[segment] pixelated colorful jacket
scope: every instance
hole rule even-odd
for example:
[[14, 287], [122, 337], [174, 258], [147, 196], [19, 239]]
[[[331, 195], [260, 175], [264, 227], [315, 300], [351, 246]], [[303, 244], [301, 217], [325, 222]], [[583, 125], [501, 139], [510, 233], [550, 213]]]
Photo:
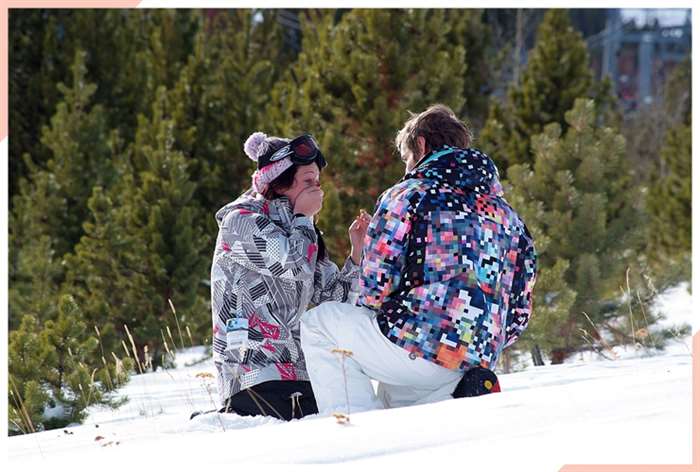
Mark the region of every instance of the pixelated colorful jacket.
[[463, 369], [477, 365], [493, 369], [502, 350], [514, 342], [526, 328], [532, 308], [532, 293], [536, 276], [536, 254], [531, 235], [523, 222], [504, 198], [496, 167], [490, 158], [477, 149], [445, 148], [425, 156], [412, 171], [380, 197], [366, 237], [358, 303], [376, 311], [380, 330], [393, 342], [414, 354], [450, 369]]
[[327, 256], [318, 258], [318, 237], [311, 219], [303, 216], [294, 216], [289, 200], [285, 198], [267, 200], [251, 191], [219, 210], [216, 215], [219, 228], [211, 269], [211, 301], [213, 328], [213, 358], [217, 370], [218, 390], [222, 403], [241, 390], [270, 380], [309, 380], [300, 343], [299, 320], [303, 312], [313, 305], [326, 301], [347, 301], [348, 297], [359, 290], [359, 267], [348, 258], [342, 271]]

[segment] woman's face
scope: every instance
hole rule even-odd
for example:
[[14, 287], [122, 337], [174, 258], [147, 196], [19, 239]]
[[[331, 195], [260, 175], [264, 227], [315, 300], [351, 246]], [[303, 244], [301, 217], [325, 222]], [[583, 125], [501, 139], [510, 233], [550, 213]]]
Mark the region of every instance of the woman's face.
[[301, 192], [311, 187], [320, 187], [320, 171], [318, 166], [315, 162], [310, 164], [297, 167], [297, 169], [292, 186], [280, 193], [290, 199], [293, 208], [297, 198]]

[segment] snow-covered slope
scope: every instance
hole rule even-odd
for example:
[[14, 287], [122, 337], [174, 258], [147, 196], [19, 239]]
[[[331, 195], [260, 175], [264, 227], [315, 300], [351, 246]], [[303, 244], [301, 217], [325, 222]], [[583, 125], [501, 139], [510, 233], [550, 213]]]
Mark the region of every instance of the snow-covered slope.
[[[513, 470], [556, 471], [566, 463], [689, 463], [691, 459], [691, 359], [688, 338], [663, 354], [651, 356], [631, 351], [617, 360], [546, 366], [500, 376], [503, 393], [406, 408], [353, 414], [349, 425], [338, 425], [332, 417], [311, 417], [286, 423], [270, 418], [209, 414], [188, 420], [191, 411], [213, 409], [216, 398], [211, 361], [186, 366], [204, 355], [204, 348], [192, 348], [178, 354], [179, 368], [136, 376], [122, 391], [131, 400], [116, 411], [94, 408], [84, 425], [8, 439], [11, 468], [31, 463], [61, 471], [74, 468], [77, 462], [86, 465], [135, 463], [141, 466], [164, 462], [160, 467], [188, 468], [206, 463], [332, 463], [349, 462], [348, 466], [406, 467], [437, 470], [450, 466], [462, 470]], [[675, 315], [682, 309], [691, 314], [688, 292], [678, 291], [670, 301]]]

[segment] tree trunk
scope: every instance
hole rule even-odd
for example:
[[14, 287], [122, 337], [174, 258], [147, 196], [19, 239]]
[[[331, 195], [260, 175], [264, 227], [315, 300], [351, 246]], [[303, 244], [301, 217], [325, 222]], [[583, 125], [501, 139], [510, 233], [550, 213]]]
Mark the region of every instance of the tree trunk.
[[160, 367], [165, 367], [164, 357], [168, 353], [163, 349], [158, 346], [153, 349], [151, 364], [153, 373]]
[[512, 369], [512, 357], [509, 350], [505, 352], [503, 352], [501, 359], [501, 366], [504, 374], [510, 373]]
[[553, 365], [558, 364], [563, 364], [564, 360], [568, 357], [569, 353], [569, 350], [561, 348], [559, 349], [553, 349], [551, 352], [551, 362]]
[[531, 354], [533, 362], [535, 366], [544, 366], [545, 364], [543, 360], [542, 354], [540, 349], [538, 345], [534, 345], [531, 350]]
[[516, 14], [516, 30], [515, 45], [513, 55], [513, 82], [517, 84], [519, 82], [521, 63], [521, 57], [523, 46], [524, 15], [523, 9], [517, 9]]

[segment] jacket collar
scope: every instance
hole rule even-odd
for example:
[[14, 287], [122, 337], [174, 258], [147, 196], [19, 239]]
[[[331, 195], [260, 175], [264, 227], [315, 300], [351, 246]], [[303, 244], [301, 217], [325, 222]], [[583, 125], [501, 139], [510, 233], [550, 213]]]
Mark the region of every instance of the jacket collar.
[[498, 171], [494, 163], [486, 154], [475, 148], [459, 148], [444, 146], [442, 148], [432, 151], [422, 158], [412, 170], [403, 177], [402, 181], [416, 178], [428, 180], [440, 185], [447, 186], [461, 192], [470, 192], [475, 191], [482, 194], [489, 194], [502, 196], [502, 187], [499, 181]]
[[264, 202], [268, 205], [270, 218], [275, 221], [281, 222], [285, 227], [290, 228], [293, 217], [293, 210], [290, 199], [286, 197], [280, 197]]

